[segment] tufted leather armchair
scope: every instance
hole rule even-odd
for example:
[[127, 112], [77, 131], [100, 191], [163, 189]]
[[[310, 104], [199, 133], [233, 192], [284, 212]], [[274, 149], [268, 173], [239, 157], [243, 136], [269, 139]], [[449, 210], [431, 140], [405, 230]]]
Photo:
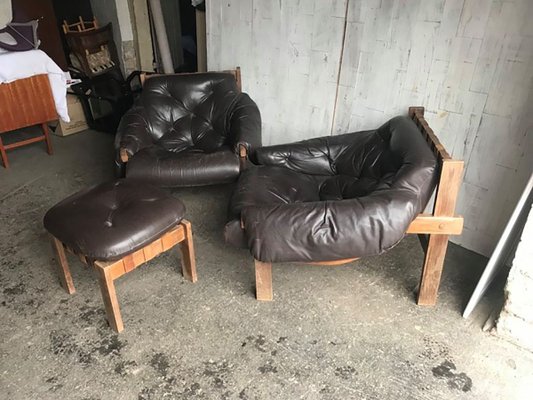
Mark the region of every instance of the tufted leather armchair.
[[377, 129], [341, 135], [318, 138], [295, 143], [260, 148], [255, 152], [259, 166], [250, 168], [242, 173], [230, 204], [230, 219], [225, 228], [226, 241], [235, 245], [249, 248], [254, 258], [261, 262], [317, 262], [341, 260], [379, 254], [396, 245], [403, 237], [409, 225], [425, 207], [435, 187], [438, 170], [436, 158], [415, 124], [407, 117], [396, 117]]
[[116, 161], [119, 171], [125, 172], [126, 177], [143, 179], [163, 187], [197, 186], [231, 182], [236, 180], [248, 154], [261, 145], [261, 120], [258, 108], [248, 95], [240, 92], [235, 76], [230, 73], [203, 73], [193, 74], [152, 76], [146, 79], [141, 97], [137, 104], [124, 115], [118, 129], [115, 144], [117, 155]]

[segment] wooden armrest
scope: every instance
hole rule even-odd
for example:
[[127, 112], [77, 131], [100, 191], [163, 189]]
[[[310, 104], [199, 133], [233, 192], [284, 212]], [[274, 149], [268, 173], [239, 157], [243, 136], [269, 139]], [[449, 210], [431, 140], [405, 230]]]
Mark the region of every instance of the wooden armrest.
[[241, 144], [240, 146], [239, 144], [239, 157], [242, 158], [247, 158], [247, 150], [245, 146]]
[[442, 216], [434, 216], [430, 214], [419, 214], [415, 220], [410, 225], [406, 233], [411, 234], [435, 234], [458, 235], [462, 234], [463, 226], [463, 217], [459, 216], [452, 217]]
[[121, 161], [125, 163], [127, 163], [129, 159], [129, 156], [126, 150], [127, 149], [121, 148], [119, 152]]

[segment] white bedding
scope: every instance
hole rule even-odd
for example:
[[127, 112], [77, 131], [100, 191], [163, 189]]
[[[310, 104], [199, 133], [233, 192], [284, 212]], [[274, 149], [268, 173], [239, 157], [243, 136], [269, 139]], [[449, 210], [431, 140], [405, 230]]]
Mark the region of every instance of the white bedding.
[[65, 73], [59, 67], [47, 54], [40, 50], [31, 50], [22, 52], [12, 52], [0, 53], [0, 83], [6, 83], [40, 74], [48, 74], [57, 112], [60, 118], [66, 122], [71, 122], [68, 113], [66, 96], [67, 84]]

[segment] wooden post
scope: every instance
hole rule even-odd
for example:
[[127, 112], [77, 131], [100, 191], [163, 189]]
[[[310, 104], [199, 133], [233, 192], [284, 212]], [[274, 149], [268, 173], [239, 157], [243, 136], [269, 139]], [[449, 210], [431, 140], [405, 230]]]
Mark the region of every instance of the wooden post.
[[184, 229], [185, 233], [185, 239], [181, 242], [179, 244], [181, 252], [182, 266], [182, 272], [184, 277], [193, 283], [197, 281], [197, 277], [195, 257], [195, 253], [193, 241], [192, 231], [192, 227], [190, 222], [186, 220], [182, 220], [180, 224]]
[[[420, 305], [433, 305], [436, 303], [443, 266], [448, 243], [448, 234], [430, 234], [420, 284], [417, 303]], [[440, 178], [437, 190], [433, 215], [436, 217], [453, 217], [461, 182], [464, 162], [450, 159], [443, 159], [442, 164]]]
[[273, 301], [272, 278], [272, 263], [265, 263], [255, 259], [255, 266], [256, 288], [256, 296], [257, 300], [264, 301]]
[[58, 269], [60, 280], [62, 285], [69, 294], [75, 293], [75, 289], [64, 247], [62, 242], [53, 236], [52, 237], [52, 242], [57, 258], [59, 269]]
[[50, 155], [54, 154], [53, 153], [52, 143], [51, 142], [49, 133], [49, 129], [47, 123], [42, 123], [41, 125], [47, 147], [47, 153]]
[[120, 333], [124, 328], [114, 284], [112, 273], [111, 274], [112, 268], [103, 266], [97, 262], [95, 265], [99, 275], [99, 279], [102, 296], [109, 324], [117, 333]]
[[129, 156], [126, 149], [122, 148], [120, 148], [119, 153], [120, 158], [123, 163], [127, 163], [129, 160]]
[[2, 160], [4, 168], [9, 168], [9, 164], [6, 151], [3, 143], [1, 137], [0, 138], [0, 156]]
[[241, 70], [239, 66], [237, 66], [235, 70], [235, 76], [238, 89], [241, 93], [242, 89], [242, 85]]

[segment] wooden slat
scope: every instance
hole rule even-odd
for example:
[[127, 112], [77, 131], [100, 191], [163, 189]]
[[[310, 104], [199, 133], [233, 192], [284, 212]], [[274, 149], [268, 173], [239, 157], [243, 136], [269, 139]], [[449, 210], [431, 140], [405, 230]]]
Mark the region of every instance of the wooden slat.
[[43, 135], [20, 141], [7, 145], [4, 146], [5, 150], [7, 150], [14, 149], [19, 147], [26, 146], [26, 145], [46, 140], [46, 137]]
[[163, 251], [166, 251], [173, 247], [178, 243], [184, 241], [186, 237], [185, 233], [185, 229], [181, 225], [172, 231], [164, 235], [161, 239]]
[[[228, 70], [213, 71], [201, 72], [190, 72], [182, 73], [168, 74], [164, 74], [165, 76], [188, 75], [193, 75], [207, 73], [212, 72], [216, 72], [232, 74], [234, 76], [238, 90], [240, 91], [242, 90], [241, 69], [237, 65], [236, 69]], [[141, 86], [147, 80], [155, 77], [164, 75], [162, 74], [146, 74], [144, 73], [140, 75]]]
[[447, 160], [451, 160], [451, 157], [444, 147], [427, 122], [424, 117], [424, 107], [409, 107], [408, 115], [411, 117], [434, 151], [439, 158], [439, 161]]
[[133, 254], [131, 254], [126, 256], [122, 258], [123, 263], [125, 272], [127, 273], [131, 271], [136, 268], [135, 262], [134, 261]]
[[143, 250], [145, 262], [150, 260], [154, 258], [155, 256], [159, 254], [156, 250], [154, 244], [155, 242], [144, 247]]
[[462, 179], [462, 174], [464, 166], [464, 162], [459, 160], [444, 160], [442, 166], [435, 203], [434, 215], [439, 216], [453, 216], [454, 214]]
[[133, 262], [135, 266], [135, 268], [140, 265], [144, 263], [145, 261], [144, 257], [144, 253], [142, 250], [142, 249], [135, 252], [131, 255], [132, 257]]
[[434, 216], [430, 214], [420, 214], [410, 225], [407, 230], [406, 234], [439, 234], [458, 235], [462, 233], [463, 227], [463, 218], [459, 216], [451, 217]]

